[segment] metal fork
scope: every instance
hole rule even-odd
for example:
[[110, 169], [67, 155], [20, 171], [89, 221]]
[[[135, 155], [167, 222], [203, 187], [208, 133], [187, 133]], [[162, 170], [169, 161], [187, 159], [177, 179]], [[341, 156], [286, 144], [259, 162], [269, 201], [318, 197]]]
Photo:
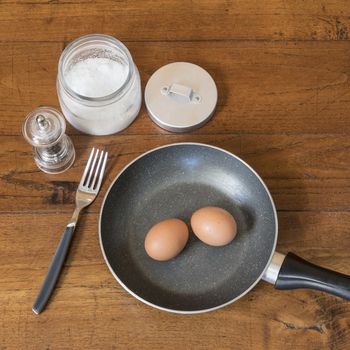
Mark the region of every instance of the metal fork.
[[91, 152], [83, 174], [76, 193], [76, 207], [71, 219], [66, 228], [55, 253], [38, 296], [32, 308], [34, 313], [39, 314], [45, 307], [51, 295], [59, 276], [68, 252], [69, 247], [79, 216], [81, 210], [91, 204], [98, 194], [102, 181], [106, 165], [108, 154], [107, 152], [96, 150], [93, 148]]

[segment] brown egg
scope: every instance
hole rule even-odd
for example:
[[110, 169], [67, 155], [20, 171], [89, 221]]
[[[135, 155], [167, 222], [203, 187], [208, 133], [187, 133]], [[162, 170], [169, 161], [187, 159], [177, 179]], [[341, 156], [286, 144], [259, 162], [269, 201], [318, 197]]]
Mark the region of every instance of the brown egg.
[[191, 223], [192, 229], [194, 233], [200, 240], [209, 245], [214, 246], [223, 246], [231, 242], [235, 238], [237, 231], [237, 225], [235, 220], [231, 214], [225, 210], [221, 208], [215, 207], [204, 207], [194, 212], [191, 218]]
[[189, 231], [187, 225], [181, 220], [174, 218], [162, 221], [152, 227], [147, 234], [144, 243], [145, 249], [148, 255], [155, 260], [164, 261], [171, 259], [178, 255], [182, 251], [186, 244], [188, 240], [189, 236]]

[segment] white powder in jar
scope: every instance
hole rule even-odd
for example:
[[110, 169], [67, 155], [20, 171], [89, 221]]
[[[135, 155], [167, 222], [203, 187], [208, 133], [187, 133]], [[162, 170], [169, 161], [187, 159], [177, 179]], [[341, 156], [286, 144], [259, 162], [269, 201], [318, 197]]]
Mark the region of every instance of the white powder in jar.
[[128, 72], [128, 67], [114, 60], [106, 58], [88, 58], [73, 65], [70, 69], [65, 72], [65, 79], [69, 87], [75, 92], [85, 97], [96, 98], [109, 95], [119, 89], [123, 85], [127, 78]]
[[88, 98], [96, 98], [110, 95], [123, 86], [129, 73], [129, 66], [124, 64], [120, 61], [112, 60], [108, 58], [92, 57], [76, 62], [63, 73], [66, 84], [76, 93], [88, 99], [85, 101], [77, 99], [69, 95], [58, 81], [58, 95], [62, 111], [68, 121], [77, 129], [85, 133], [93, 135], [106, 135], [116, 133], [128, 127], [138, 114], [141, 106], [142, 99], [140, 77], [136, 65], [133, 66], [134, 70], [129, 85], [120, 97], [110, 99], [106, 101], [89, 103]]

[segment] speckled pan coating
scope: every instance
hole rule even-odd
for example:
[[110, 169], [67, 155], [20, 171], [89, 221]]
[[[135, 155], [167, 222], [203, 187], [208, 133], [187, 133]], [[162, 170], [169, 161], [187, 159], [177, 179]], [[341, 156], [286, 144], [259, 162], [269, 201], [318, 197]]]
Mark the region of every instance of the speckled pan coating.
[[[187, 313], [210, 311], [234, 301], [246, 293], [259, 281], [273, 254], [277, 238], [277, 219], [274, 205], [266, 186], [254, 171], [245, 163], [237, 157], [221, 149], [208, 145], [192, 143], [181, 143], [158, 148], [144, 154], [128, 165], [117, 177], [107, 193], [101, 210], [100, 221], [100, 241], [103, 254], [112, 273], [126, 290], [145, 303], [169, 311]], [[199, 208], [206, 206], [219, 206], [232, 213], [237, 222], [238, 232], [233, 242], [223, 247], [212, 247], [204, 244], [191, 233], [189, 242], [182, 253], [172, 260], [165, 262], [155, 261], [148, 257], [144, 249], [144, 238], [150, 228], [159, 221], [174, 217], [180, 218], [189, 224], [192, 213]]]

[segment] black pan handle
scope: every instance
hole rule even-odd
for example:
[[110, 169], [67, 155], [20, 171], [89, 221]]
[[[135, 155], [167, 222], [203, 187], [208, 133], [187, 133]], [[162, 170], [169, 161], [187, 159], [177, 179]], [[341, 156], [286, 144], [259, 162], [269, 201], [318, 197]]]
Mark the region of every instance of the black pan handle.
[[[268, 269], [273, 265], [276, 277], [275, 281], [272, 281], [265, 278], [266, 272], [263, 278], [269, 282], [274, 283], [276, 289], [285, 290], [304, 288], [314, 289], [329, 293], [350, 301], [350, 276], [345, 275], [313, 264], [292, 253], [289, 253], [285, 256], [279, 253], [275, 253], [277, 256], [272, 262]], [[278, 273], [276, 275], [276, 269], [279, 261], [281, 262]]]

